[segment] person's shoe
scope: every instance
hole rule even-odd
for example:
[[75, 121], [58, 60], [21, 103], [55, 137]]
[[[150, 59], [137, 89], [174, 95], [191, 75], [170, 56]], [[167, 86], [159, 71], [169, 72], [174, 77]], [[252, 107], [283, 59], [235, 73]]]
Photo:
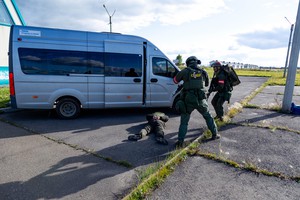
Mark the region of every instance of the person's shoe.
[[132, 135], [128, 136], [128, 140], [132, 141], [136, 141], [141, 139], [143, 137], [139, 134], [134, 134], [136, 135]]
[[182, 148], [183, 146], [183, 142], [182, 141], [178, 141], [175, 143], [175, 147], [178, 148]]
[[168, 141], [162, 137], [158, 137], [154, 139], [156, 139], [156, 140], [159, 144], [168, 145]]
[[220, 138], [221, 136], [218, 134], [213, 134], [211, 140], [215, 140]]

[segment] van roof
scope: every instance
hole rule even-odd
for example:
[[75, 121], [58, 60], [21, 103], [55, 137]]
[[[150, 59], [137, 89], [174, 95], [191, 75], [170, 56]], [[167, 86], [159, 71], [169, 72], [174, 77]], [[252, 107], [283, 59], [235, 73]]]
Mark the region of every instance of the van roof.
[[[42, 38], [46, 37], [50, 38], [59, 36], [60, 37], [64, 37], [68, 36], [68, 37], [84, 35], [85, 34], [92, 35], [96, 35], [104, 40], [105, 36], [107, 39], [126, 40], [127, 39], [141, 41], [141, 40], [149, 42], [148, 40], [142, 37], [134, 35], [130, 35], [113, 32], [97, 32], [78, 30], [72, 30], [56, 28], [41, 27], [29, 26], [13, 25], [12, 28], [18, 32], [20, 36], [27, 37], [38, 37]], [[104, 35], [104, 38], [100, 37]]]

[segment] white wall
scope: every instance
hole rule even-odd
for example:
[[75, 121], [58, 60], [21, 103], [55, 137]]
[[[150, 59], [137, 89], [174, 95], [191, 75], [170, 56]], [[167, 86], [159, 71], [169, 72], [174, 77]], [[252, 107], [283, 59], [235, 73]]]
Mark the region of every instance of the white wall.
[[[0, 24], [0, 69], [1, 67], [0, 74], [0, 86], [3, 85], [7, 85], [9, 77], [8, 76], [8, 71], [3, 67], [8, 67], [8, 56], [9, 44], [10, 24]], [[14, 0], [3, 0], [4, 3], [7, 8], [10, 15], [13, 20], [14, 25], [25, 25], [25, 24], [21, 15]]]
[[[6, 25], [1, 25], [0, 23], [0, 67], [4, 67], [3, 66], [7, 67], [8, 65], [8, 50], [9, 40], [10, 26]], [[9, 11], [10, 14], [13, 19], [15, 25], [22, 25], [21, 16], [19, 17], [18, 13], [15, 8], [12, 2], [12, 0], [4, 0], [4, 2]]]
[[5, 3], [8, 8], [9, 11], [11, 16], [12, 16], [13, 19], [16, 25], [22, 25], [22, 23], [18, 15], [18, 14], [13, 5], [12, 0], [4, 0]]
[[8, 51], [9, 37], [10, 27], [6, 26], [1, 26], [0, 24], [0, 45], [1, 43], [0, 51], [0, 67], [6, 66], [7, 68], [8, 64]]

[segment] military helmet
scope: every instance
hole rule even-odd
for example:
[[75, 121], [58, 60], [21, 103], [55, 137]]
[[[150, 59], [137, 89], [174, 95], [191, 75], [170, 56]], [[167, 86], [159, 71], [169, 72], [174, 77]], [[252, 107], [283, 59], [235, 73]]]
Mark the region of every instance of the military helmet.
[[218, 61], [214, 61], [211, 65], [211, 67], [221, 67], [223, 65]]
[[191, 57], [188, 57], [186, 61], [186, 65], [188, 66], [192, 64], [201, 64], [201, 61], [196, 58], [198, 57], [194, 56], [189, 56]]

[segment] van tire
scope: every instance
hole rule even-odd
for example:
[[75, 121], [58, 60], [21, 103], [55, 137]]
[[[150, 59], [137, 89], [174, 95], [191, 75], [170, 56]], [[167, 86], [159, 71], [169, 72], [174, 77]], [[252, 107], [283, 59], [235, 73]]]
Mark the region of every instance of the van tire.
[[58, 101], [56, 105], [56, 112], [59, 118], [64, 119], [72, 119], [77, 118], [80, 113], [80, 105], [78, 101], [71, 98], [63, 98]]

